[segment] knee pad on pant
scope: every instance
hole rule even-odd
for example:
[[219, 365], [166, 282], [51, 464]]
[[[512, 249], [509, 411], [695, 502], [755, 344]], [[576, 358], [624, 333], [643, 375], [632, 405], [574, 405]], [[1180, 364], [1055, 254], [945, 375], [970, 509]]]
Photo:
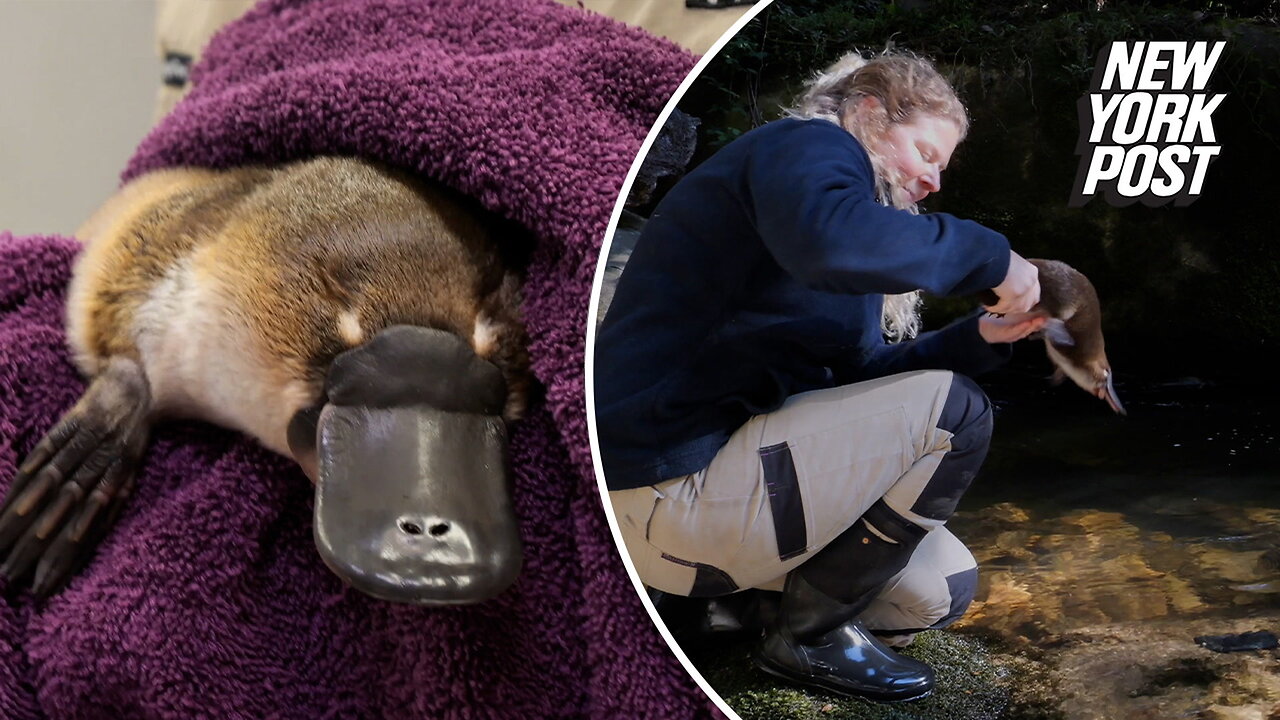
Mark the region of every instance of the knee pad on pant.
[[950, 446], [928, 484], [910, 509], [923, 518], [944, 521], [953, 514], [959, 501], [972, 482], [986, 457], [992, 433], [993, 415], [989, 399], [977, 384], [966, 376], [955, 373], [937, 428], [951, 433]]
[[961, 618], [967, 611], [975, 596], [978, 582], [978, 571], [976, 567], [946, 577], [946, 581], [951, 598], [949, 610], [945, 616], [932, 623], [929, 627], [936, 629], [948, 626]]
[[937, 426], [953, 434], [952, 442], [953, 450], [976, 450], [989, 444], [993, 426], [991, 404], [984, 392], [971, 378], [958, 373], [953, 373], [951, 387]]

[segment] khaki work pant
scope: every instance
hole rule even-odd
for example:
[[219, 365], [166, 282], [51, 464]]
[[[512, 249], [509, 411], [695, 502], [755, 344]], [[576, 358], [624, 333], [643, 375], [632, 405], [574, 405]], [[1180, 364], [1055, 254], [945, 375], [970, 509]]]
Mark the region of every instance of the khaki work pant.
[[[863, 618], [869, 627], [884, 632], [905, 634], [954, 621], [966, 609], [976, 584], [976, 567], [971, 554], [943, 525], [946, 519], [919, 513], [935, 472], [951, 447], [952, 433], [937, 427], [954, 380], [951, 372], [921, 371], [797, 395], [774, 412], [754, 417], [738, 430], [705, 470], [651, 486], [609, 493], [628, 552], [642, 580], [651, 587], [678, 595], [712, 595], [747, 588], [780, 589], [786, 574], [812, 557], [882, 499], [899, 516], [928, 530], [905, 568], [890, 580]], [[786, 463], [776, 461], [785, 452]]]

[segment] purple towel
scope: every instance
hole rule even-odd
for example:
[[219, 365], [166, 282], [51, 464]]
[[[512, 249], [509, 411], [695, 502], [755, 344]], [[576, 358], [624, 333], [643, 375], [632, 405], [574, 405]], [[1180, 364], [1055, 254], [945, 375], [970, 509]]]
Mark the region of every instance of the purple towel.
[[[525, 569], [513, 590], [482, 606], [427, 609], [381, 603], [344, 587], [322, 564], [311, 541], [311, 486], [295, 466], [236, 433], [193, 422], [163, 424], [156, 432], [134, 498], [92, 564], [44, 608], [32, 607], [29, 595], [10, 592], [0, 607], [0, 718], [385, 718], [705, 717], [712, 709], [652, 628], [624, 572], [607, 529], [591, 469], [583, 397], [583, 342], [590, 285], [598, 249], [619, 188], [645, 132], [694, 60], [679, 48], [602, 17], [535, 0], [279, 0], [265, 2], [216, 37], [194, 74], [195, 90], [140, 146], [124, 177], [171, 165], [229, 166], [334, 154], [374, 157], [444, 181], [533, 230], [539, 240], [529, 273], [525, 307], [535, 372], [548, 389], [546, 402], [513, 429], [514, 493], [527, 553]], [[0, 486], [8, 486], [17, 461], [74, 401], [83, 387], [63, 344], [62, 303], [76, 244], [64, 238], [0, 236]]]

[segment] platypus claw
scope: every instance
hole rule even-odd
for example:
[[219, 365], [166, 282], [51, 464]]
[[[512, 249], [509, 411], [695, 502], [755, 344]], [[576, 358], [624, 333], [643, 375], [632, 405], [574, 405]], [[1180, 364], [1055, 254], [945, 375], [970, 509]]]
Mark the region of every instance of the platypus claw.
[[4, 557], [0, 575], [11, 581], [25, 576], [35, 567], [33, 591], [38, 597], [46, 597], [57, 589], [82, 566], [111, 525], [133, 487], [134, 463], [126, 458], [129, 454], [118, 438], [103, 437], [75, 414], [64, 419], [37, 447], [21, 468], [0, 514], [0, 556]]
[[133, 488], [136, 466], [146, 442], [146, 388], [135, 385], [109, 372], [95, 380], [80, 402], [42, 439], [22, 463], [0, 509], [0, 575], [11, 582], [27, 576], [34, 568], [33, 593], [42, 599], [56, 591], [89, 560], [94, 549], [114, 523]]

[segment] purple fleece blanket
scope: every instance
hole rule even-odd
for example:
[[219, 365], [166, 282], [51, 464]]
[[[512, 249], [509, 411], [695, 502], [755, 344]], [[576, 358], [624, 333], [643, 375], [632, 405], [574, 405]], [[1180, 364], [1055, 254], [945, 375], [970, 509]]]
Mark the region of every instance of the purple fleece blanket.
[[[525, 305], [535, 372], [547, 388], [546, 401], [512, 430], [515, 499], [526, 549], [526, 566], [515, 587], [493, 602], [471, 607], [427, 609], [381, 603], [344, 587], [322, 564], [311, 541], [311, 485], [294, 465], [237, 434], [198, 423], [169, 423], [158, 428], [133, 500], [92, 564], [44, 608], [12, 590], [0, 604], [0, 718], [387, 718], [702, 717], [711, 713], [709, 704], [662, 643], [625, 576], [603, 517], [590, 463], [583, 397], [583, 342], [591, 277], [614, 198], [650, 124], [694, 61], [675, 46], [599, 16], [535, 0], [280, 0], [265, 2], [214, 39], [195, 75], [195, 91], [141, 144], [124, 177], [180, 163], [213, 167], [284, 161], [319, 154], [360, 155], [415, 169], [480, 199], [487, 207], [530, 228], [539, 238], [529, 274]], [[66, 238], [0, 236], [0, 488], [10, 483], [17, 462], [76, 399], [84, 386], [68, 359], [62, 328], [62, 303], [76, 244]]]

